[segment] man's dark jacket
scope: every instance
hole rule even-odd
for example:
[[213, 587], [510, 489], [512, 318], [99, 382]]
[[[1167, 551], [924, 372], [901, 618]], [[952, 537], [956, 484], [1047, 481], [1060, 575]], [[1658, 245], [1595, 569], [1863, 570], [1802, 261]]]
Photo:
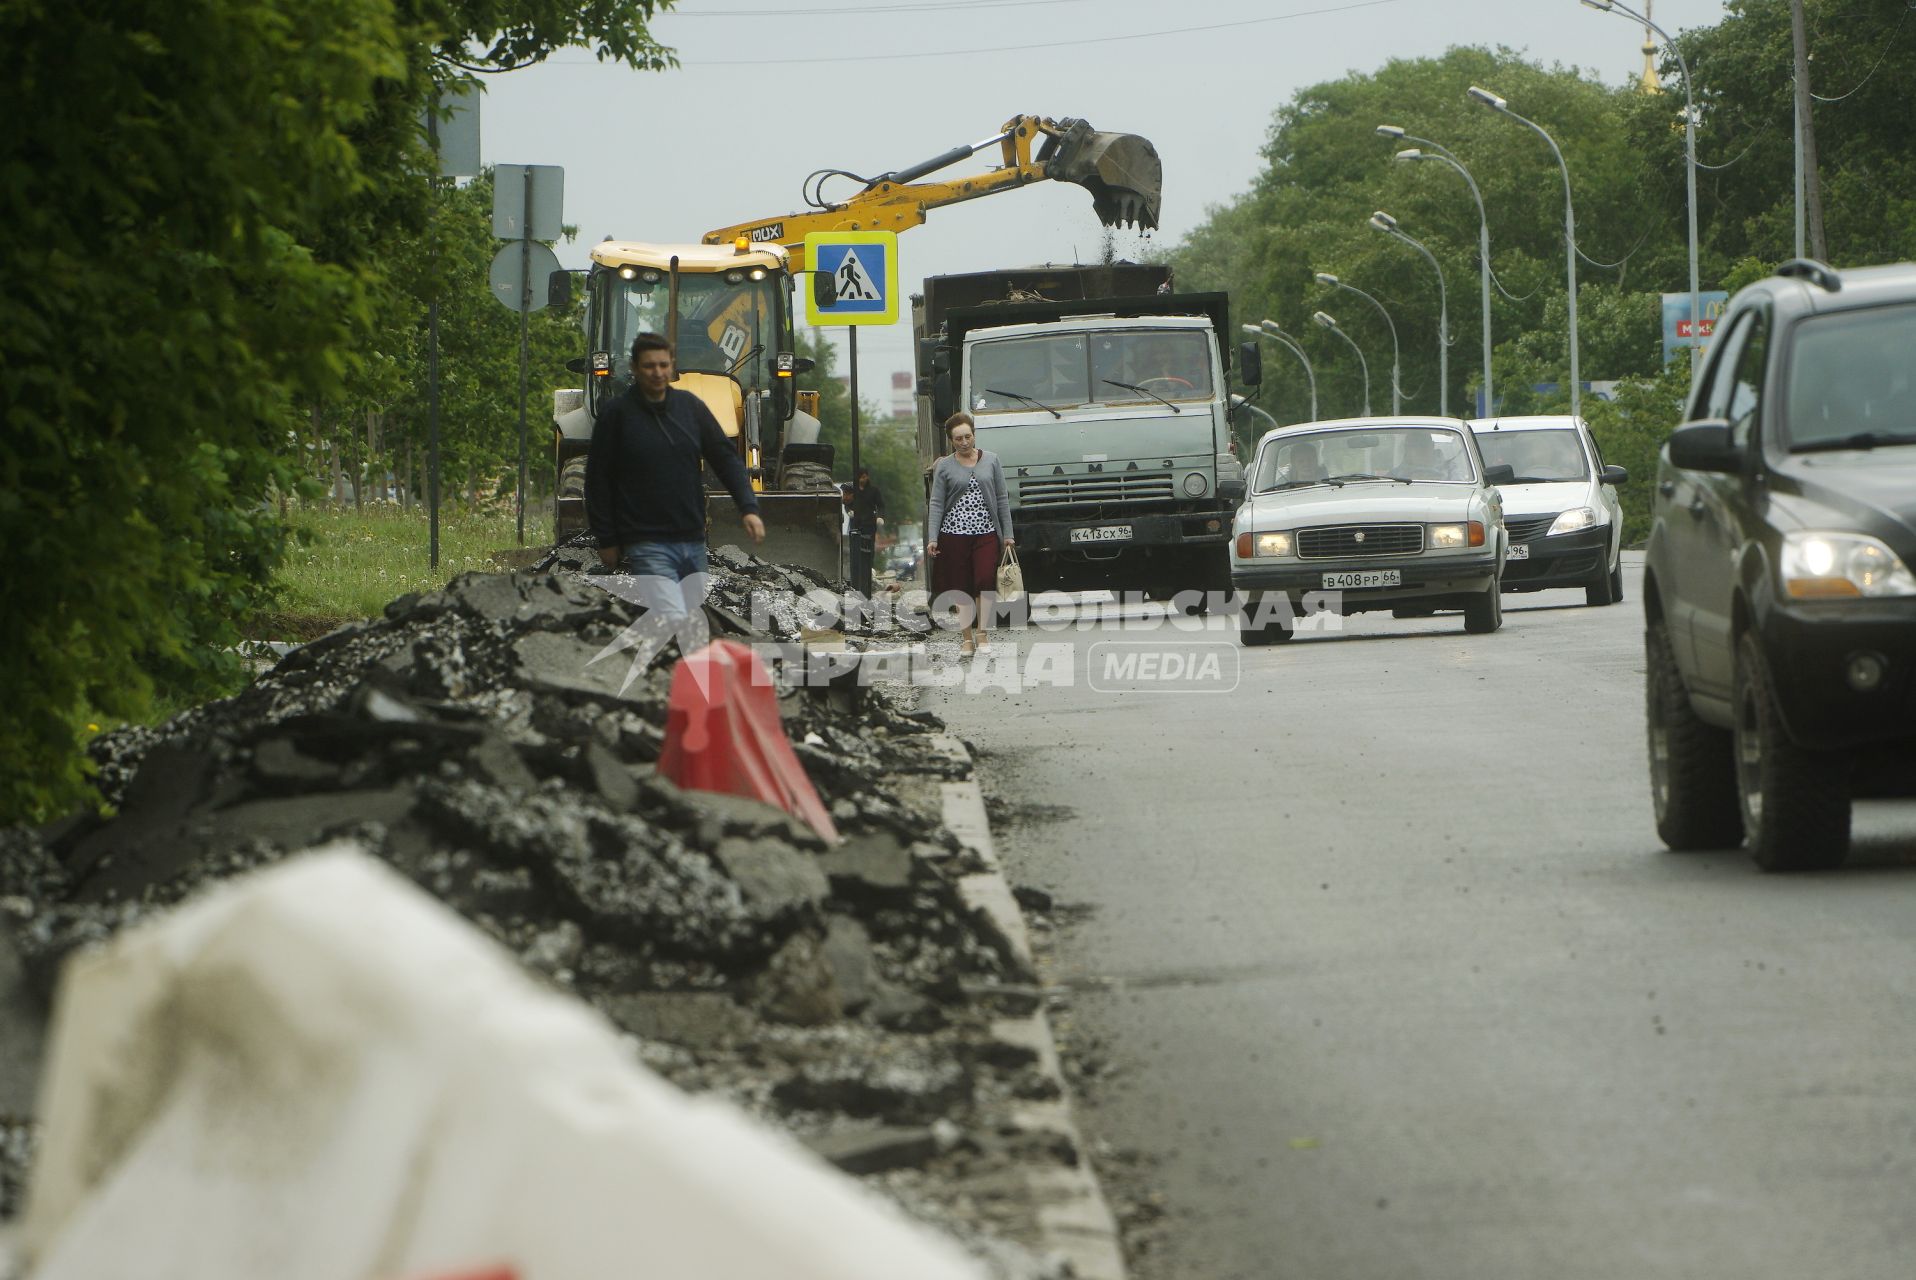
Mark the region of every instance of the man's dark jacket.
[[876, 531], [878, 518], [883, 514], [885, 509], [882, 495], [875, 483], [868, 481], [864, 487], [854, 487], [852, 494], [852, 511], [851, 526], [854, 531], [862, 533], [872, 533]]
[[653, 405], [633, 386], [611, 401], [597, 417], [589, 449], [586, 482], [587, 516], [597, 546], [608, 547], [643, 541], [703, 541], [705, 537], [705, 488], [699, 464], [702, 457], [722, 481], [743, 514], [760, 509], [745, 468], [711, 411], [695, 395], [676, 387], [668, 388], [663, 405]]

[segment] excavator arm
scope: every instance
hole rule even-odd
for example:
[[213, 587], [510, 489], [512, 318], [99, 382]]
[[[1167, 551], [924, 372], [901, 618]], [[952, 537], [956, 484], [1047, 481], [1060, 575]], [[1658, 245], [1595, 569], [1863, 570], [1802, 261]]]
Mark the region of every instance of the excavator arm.
[[[1109, 226], [1135, 225], [1143, 231], [1157, 227], [1161, 186], [1161, 163], [1152, 143], [1136, 135], [1098, 132], [1081, 120], [1018, 116], [1007, 122], [1000, 132], [977, 143], [957, 147], [913, 166], [869, 179], [866, 188], [847, 200], [773, 218], [763, 218], [705, 233], [704, 244], [726, 244], [743, 237], [750, 244], [778, 243], [786, 249], [792, 272], [808, 271], [803, 238], [812, 232], [873, 230], [904, 231], [924, 223], [929, 210], [1044, 180], [1071, 182], [1090, 190], [1100, 221]], [[933, 182], [917, 180], [995, 145], [1000, 146], [1001, 167], [970, 177]]]

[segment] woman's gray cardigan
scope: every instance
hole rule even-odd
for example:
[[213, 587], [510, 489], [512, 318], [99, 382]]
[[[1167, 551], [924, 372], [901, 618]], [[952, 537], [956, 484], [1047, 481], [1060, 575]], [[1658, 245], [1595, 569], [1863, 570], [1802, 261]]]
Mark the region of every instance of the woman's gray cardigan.
[[966, 467], [950, 454], [940, 457], [932, 472], [926, 541], [937, 541], [946, 510], [958, 502], [973, 477], [977, 477], [985, 504], [991, 513], [1001, 539], [1014, 539], [1008, 497], [1008, 488], [1001, 463], [994, 453], [982, 450], [980, 460], [972, 467]]

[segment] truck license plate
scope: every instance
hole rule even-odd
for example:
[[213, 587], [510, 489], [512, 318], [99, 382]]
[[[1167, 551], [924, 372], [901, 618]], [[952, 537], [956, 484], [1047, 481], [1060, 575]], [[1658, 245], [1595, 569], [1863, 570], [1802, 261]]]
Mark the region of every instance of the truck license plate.
[[1070, 531], [1069, 539], [1073, 543], [1097, 543], [1132, 540], [1133, 534], [1132, 525], [1112, 525], [1106, 526], [1075, 528]]
[[1322, 584], [1325, 589], [1353, 589], [1401, 586], [1401, 572], [1397, 570], [1327, 572], [1322, 575]]
[[1525, 544], [1514, 544], [1509, 547], [1507, 560], [1527, 560], [1529, 556], [1529, 546]]

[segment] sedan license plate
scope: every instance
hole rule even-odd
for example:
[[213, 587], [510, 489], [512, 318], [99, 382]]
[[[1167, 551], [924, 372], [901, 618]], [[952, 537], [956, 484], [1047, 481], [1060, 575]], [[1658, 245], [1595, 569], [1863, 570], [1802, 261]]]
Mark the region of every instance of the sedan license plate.
[[1132, 525], [1113, 525], [1106, 526], [1075, 528], [1070, 531], [1069, 540], [1073, 543], [1100, 543], [1132, 540], [1133, 534]]
[[1513, 544], [1508, 549], [1507, 560], [1528, 560], [1530, 547], [1526, 544]]
[[1401, 585], [1401, 572], [1397, 570], [1327, 572], [1322, 575], [1322, 584], [1325, 589], [1351, 589], [1393, 587]]

